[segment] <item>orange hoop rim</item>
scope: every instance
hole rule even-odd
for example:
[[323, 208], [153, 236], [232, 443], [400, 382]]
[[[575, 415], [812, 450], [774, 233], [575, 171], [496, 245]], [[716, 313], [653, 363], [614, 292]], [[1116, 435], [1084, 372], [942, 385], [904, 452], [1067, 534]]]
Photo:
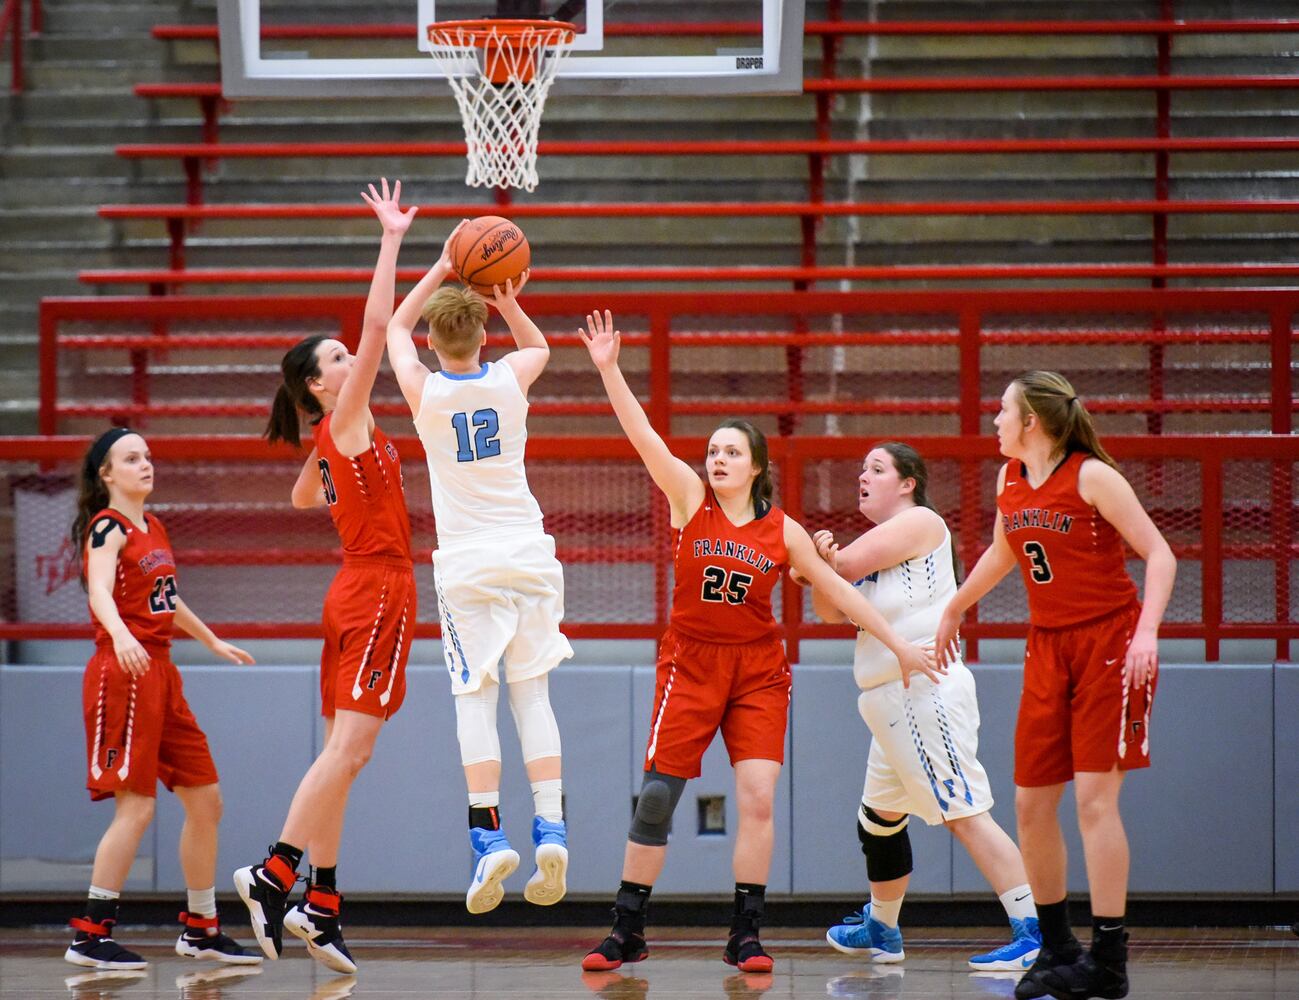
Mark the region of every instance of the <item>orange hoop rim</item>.
[[472, 19], [453, 21], [440, 21], [429, 25], [425, 31], [430, 42], [439, 42], [434, 33], [460, 30], [466, 34], [469, 43], [475, 47], [483, 48], [490, 44], [493, 33], [499, 40], [514, 41], [519, 39], [529, 32], [546, 33], [551, 29], [559, 31], [565, 36], [561, 40], [570, 44], [577, 36], [577, 25], [568, 22], [528, 19]]

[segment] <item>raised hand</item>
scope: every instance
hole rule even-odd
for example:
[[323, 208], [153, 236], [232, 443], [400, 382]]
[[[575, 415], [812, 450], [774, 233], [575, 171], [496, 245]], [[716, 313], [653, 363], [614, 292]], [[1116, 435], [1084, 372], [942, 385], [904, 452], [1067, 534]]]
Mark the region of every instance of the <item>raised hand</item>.
[[603, 316], [597, 311], [587, 315], [587, 329], [578, 331], [587, 347], [592, 359], [598, 370], [604, 371], [617, 365], [620, 348], [620, 331], [615, 330], [610, 310], [605, 310]]
[[381, 223], [385, 232], [402, 236], [409, 228], [418, 210], [415, 206], [403, 212], [399, 204], [401, 191], [401, 181], [397, 179], [390, 196], [387, 178], [381, 178], [381, 192], [376, 190], [372, 183], [368, 185], [369, 193], [361, 192], [361, 196], [373, 210]]
[[448, 274], [455, 271], [452, 249], [459, 232], [471, 221], [467, 218], [461, 220], [448, 236], [442, 249], [437, 265], [443, 267]]
[[494, 303], [499, 311], [502, 305], [509, 305], [514, 304], [517, 295], [527, 283], [530, 273], [530, 269], [525, 269], [517, 279], [517, 286], [509, 279], [502, 285], [493, 285], [493, 293]]

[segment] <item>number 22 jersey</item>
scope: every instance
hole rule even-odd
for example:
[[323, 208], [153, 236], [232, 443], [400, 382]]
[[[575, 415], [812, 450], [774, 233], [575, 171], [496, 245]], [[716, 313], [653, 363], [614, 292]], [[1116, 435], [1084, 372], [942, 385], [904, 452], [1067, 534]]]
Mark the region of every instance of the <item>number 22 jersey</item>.
[[784, 541], [784, 511], [771, 505], [763, 515], [738, 527], [733, 524], [722, 509], [711, 488], [707, 486], [704, 501], [689, 522], [678, 533], [674, 558], [674, 587], [670, 628], [696, 639], [719, 644], [750, 643], [779, 634], [779, 627], [772, 614], [771, 594], [788, 563], [788, 551]]
[[[151, 514], [144, 513], [146, 530], [142, 531], [125, 515], [113, 509], [104, 509], [91, 518], [86, 541], [87, 550], [103, 542], [112, 531], [122, 530], [127, 539], [119, 552], [112, 596], [120, 617], [136, 640], [151, 651], [170, 647], [177, 596], [176, 568], [168, 536], [161, 522]], [[92, 610], [96, 647], [113, 649], [112, 638]]]
[[1036, 490], [1030, 486], [1023, 463], [1014, 460], [1006, 465], [1003, 491], [997, 499], [998, 512], [1006, 539], [1019, 564], [1025, 582], [1032, 626], [1058, 628], [1084, 623], [1116, 612], [1136, 602], [1136, 589], [1126, 570], [1122, 540], [1115, 528], [1079, 494], [1079, 471], [1090, 455], [1076, 451], [1063, 460]]

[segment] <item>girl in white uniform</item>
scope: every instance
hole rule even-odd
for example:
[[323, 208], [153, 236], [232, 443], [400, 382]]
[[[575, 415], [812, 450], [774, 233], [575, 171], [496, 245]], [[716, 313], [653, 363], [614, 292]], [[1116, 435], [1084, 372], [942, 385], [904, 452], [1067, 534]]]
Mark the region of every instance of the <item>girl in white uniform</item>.
[[[1006, 908], [1013, 932], [1012, 943], [968, 960], [971, 968], [988, 971], [1020, 971], [1032, 964], [1040, 945], [1035, 908], [1019, 849], [989, 814], [993, 801], [987, 777], [976, 756], [979, 715], [973, 675], [958, 657], [937, 684], [924, 675], [904, 675], [897, 659], [870, 633], [858, 631], [853, 674], [859, 687], [858, 710], [873, 735], [857, 826], [871, 884], [871, 902], [827, 932], [827, 940], [839, 951], [868, 954], [876, 962], [900, 962], [904, 957], [898, 917], [911, 870], [911, 852], [906, 827], [912, 814], [932, 825], [945, 824], [967, 850]], [[890, 441], [870, 450], [859, 478], [859, 511], [877, 526], [840, 551], [830, 531], [820, 530], [813, 536], [822, 557], [853, 583], [904, 639], [921, 644], [932, 643], [943, 610], [957, 589], [951, 532], [926, 498], [927, 469], [920, 455], [910, 446]], [[815, 589], [813, 607], [824, 621], [844, 621], [842, 613]]]
[[[508, 325], [518, 348], [494, 363], [480, 361], [488, 310], [483, 298], [465, 288], [440, 286], [453, 272], [449, 251], [454, 232], [438, 261], [402, 303], [389, 325], [388, 353], [426, 453], [438, 544], [433, 557], [444, 654], [456, 705], [457, 731], [469, 794], [469, 828], [476, 864], [465, 904], [472, 914], [494, 909], [503, 897], [502, 882], [520, 863], [499, 823], [501, 753], [496, 724], [501, 660], [536, 808], [532, 831], [537, 866], [523, 893], [527, 900], [543, 906], [558, 902], [565, 893], [568, 856], [562, 810], [560, 737], [548, 695], [548, 672], [573, 652], [560, 627], [563, 615], [563, 578], [553, 538], [544, 532], [541, 511], [529, 488], [524, 467], [528, 389], [550, 359], [545, 338], [515, 300], [528, 275], [515, 286], [496, 287], [493, 303]], [[421, 316], [429, 322], [429, 346], [437, 353], [440, 369], [431, 373], [418, 358], [411, 336]]]

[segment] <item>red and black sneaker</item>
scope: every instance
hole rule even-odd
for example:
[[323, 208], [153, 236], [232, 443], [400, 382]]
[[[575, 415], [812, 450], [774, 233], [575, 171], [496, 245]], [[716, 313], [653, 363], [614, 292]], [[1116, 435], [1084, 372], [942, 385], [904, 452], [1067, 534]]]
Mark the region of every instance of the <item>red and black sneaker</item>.
[[211, 960], [233, 965], [256, 965], [263, 961], [262, 955], [251, 952], [228, 936], [221, 932], [219, 918], [181, 912], [178, 919], [186, 927], [175, 944], [175, 951], [179, 956], [203, 960]]
[[148, 963], [139, 955], [124, 948], [112, 939], [112, 929], [117, 920], [110, 917], [95, 923], [88, 918], [74, 918], [69, 922], [71, 927], [78, 932], [74, 941], [65, 952], [64, 959], [75, 965], [97, 970], [119, 971], [144, 970]]
[[645, 939], [642, 935], [616, 927], [613, 931], [594, 949], [583, 958], [581, 965], [584, 971], [607, 971], [617, 969], [625, 963], [637, 963], [648, 957], [648, 951]]
[[771, 972], [775, 961], [763, 948], [756, 931], [749, 930], [732, 934], [727, 944], [723, 957], [726, 964], [737, 967], [741, 972], [764, 973]]
[[310, 885], [303, 899], [288, 911], [284, 919], [284, 926], [292, 933], [304, 941], [312, 958], [334, 971], [346, 974], [355, 972], [357, 967], [345, 943], [341, 929], [340, 912], [342, 897], [335, 889], [318, 885]]
[[235, 887], [249, 911], [251, 926], [256, 939], [266, 957], [277, 960], [282, 953], [282, 939], [284, 915], [288, 897], [298, 877], [295, 870], [281, 857], [272, 853], [264, 863], [237, 869], [233, 877]]

